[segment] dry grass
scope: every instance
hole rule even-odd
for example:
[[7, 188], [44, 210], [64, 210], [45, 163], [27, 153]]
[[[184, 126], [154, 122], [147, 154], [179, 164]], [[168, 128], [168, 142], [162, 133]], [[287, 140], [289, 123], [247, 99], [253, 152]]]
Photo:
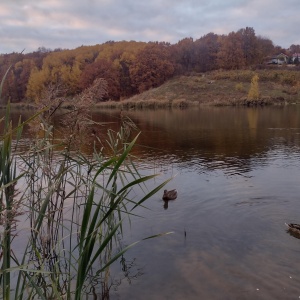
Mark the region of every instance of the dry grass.
[[[97, 106], [108, 108], [128, 109], [161, 108], [179, 107], [179, 108], [202, 105], [260, 105], [273, 104], [296, 103], [300, 102], [300, 72], [292, 70], [277, 70], [259, 70], [254, 72], [250, 70], [228, 71], [217, 71], [206, 74], [194, 74], [190, 76], [182, 76], [173, 78], [158, 88], [154, 88], [128, 99], [117, 102], [110, 101], [97, 104]], [[253, 75], [257, 73], [260, 78], [258, 84], [261, 98], [250, 102], [247, 97]]]
[[[254, 74], [258, 74], [259, 78], [258, 85], [259, 85], [260, 99], [252, 103], [269, 104], [300, 103], [300, 71], [276, 68], [277, 69], [259, 70], [254, 71], [250, 70], [218, 71], [214, 71], [210, 73], [200, 74], [195, 73], [189, 76], [182, 76], [176, 77], [168, 81], [159, 87], [151, 89], [141, 94], [119, 101], [98, 102], [96, 106], [101, 108], [122, 109], [147, 109], [170, 108], [182, 108], [203, 105], [249, 105], [246, 99], [250, 88], [251, 80]], [[12, 104], [12, 107], [27, 108], [28, 104]], [[67, 107], [69, 103], [73, 103], [71, 98], [63, 105]]]

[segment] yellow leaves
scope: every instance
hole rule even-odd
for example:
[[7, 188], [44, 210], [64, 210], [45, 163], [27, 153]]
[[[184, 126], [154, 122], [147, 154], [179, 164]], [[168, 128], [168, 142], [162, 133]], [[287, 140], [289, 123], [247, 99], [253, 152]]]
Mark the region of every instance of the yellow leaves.
[[50, 72], [49, 69], [43, 68], [42, 70], [38, 70], [36, 67], [32, 69], [28, 82], [27, 87], [26, 97], [32, 100], [37, 103], [38, 103], [43, 91], [45, 86], [48, 81], [50, 76]]
[[259, 76], [256, 74], [252, 77], [251, 84], [248, 94], [248, 99], [251, 100], [258, 100], [260, 96], [259, 92], [259, 88], [258, 84]]
[[109, 62], [111, 62], [116, 70], [122, 69], [121, 68], [120, 62], [126, 62], [127, 65], [131, 64], [136, 58], [136, 54], [148, 44], [142, 42], [112, 42], [89, 47], [87, 46], [83, 46], [73, 50], [66, 50], [49, 53], [43, 60], [43, 64], [41, 69], [33, 68], [27, 86], [27, 91], [26, 95], [28, 98], [38, 102], [42, 96], [48, 85], [58, 85], [66, 91], [66, 95], [74, 95], [78, 93], [80, 89], [80, 82], [81, 74], [87, 65], [105, 58]]
[[125, 61], [128, 63], [133, 61], [136, 57], [137, 53], [144, 49], [147, 44], [144, 42], [137, 42], [133, 41], [127, 42], [128, 41], [124, 41], [120, 42], [112, 42], [104, 44], [103, 44], [100, 52], [96, 60], [97, 61], [101, 59], [105, 59], [114, 63], [114, 65], [119, 66], [120, 62], [121, 61]]
[[76, 63], [66, 71], [65, 76], [66, 77], [62, 77], [62, 80], [67, 89], [70, 94], [75, 94], [78, 92], [79, 86], [79, 81], [82, 70], [81, 72], [79, 64], [80, 63]]
[[66, 51], [56, 52], [50, 53], [43, 61], [43, 65], [41, 70], [34, 68], [31, 73], [28, 83], [26, 96], [37, 103], [42, 96], [43, 92], [47, 87], [50, 84], [58, 85], [62, 87], [66, 90], [68, 95], [75, 95], [78, 91], [78, 85], [81, 72], [80, 65], [80, 61], [75, 61], [75, 52], [67, 50]]

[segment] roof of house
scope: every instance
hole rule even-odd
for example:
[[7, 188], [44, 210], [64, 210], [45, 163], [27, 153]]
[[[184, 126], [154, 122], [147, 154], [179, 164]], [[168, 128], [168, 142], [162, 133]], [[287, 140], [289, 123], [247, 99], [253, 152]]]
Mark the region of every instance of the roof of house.
[[279, 53], [281, 54], [277, 55], [277, 57], [281, 57], [282, 56], [287, 57], [289, 56], [283, 53]]
[[272, 59], [276, 59], [281, 57], [288, 58], [288, 55], [284, 54], [285, 53], [281, 53], [277, 55], [274, 55], [273, 54]]

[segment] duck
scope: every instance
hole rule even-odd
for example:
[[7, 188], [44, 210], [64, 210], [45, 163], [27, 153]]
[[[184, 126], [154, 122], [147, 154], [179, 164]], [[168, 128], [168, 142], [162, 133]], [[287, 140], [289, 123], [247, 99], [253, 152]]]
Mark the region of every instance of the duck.
[[177, 191], [178, 190], [174, 189], [169, 191], [168, 190], [164, 190], [163, 198], [161, 199], [166, 200], [173, 200], [177, 198]]
[[300, 224], [292, 223], [288, 223], [290, 224], [285, 223], [288, 228], [288, 230], [294, 233], [299, 234], [300, 234]]

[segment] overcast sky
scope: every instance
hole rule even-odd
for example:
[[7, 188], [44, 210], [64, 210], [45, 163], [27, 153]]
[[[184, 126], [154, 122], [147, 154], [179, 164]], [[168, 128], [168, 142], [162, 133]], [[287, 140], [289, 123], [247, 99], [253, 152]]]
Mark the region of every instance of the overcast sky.
[[25, 53], [35, 51], [38, 47], [72, 49], [84, 45], [95, 45], [110, 40], [118, 41], [122, 40], [149, 41], [165, 41], [173, 44], [186, 37], [197, 39], [210, 32], [218, 34], [225, 34], [247, 27], [253, 27], [257, 35], [270, 38], [274, 44], [286, 48], [293, 44], [300, 44], [300, 0], [163, 0], [0, 0], [0, 53], [20, 52], [25, 48]]

